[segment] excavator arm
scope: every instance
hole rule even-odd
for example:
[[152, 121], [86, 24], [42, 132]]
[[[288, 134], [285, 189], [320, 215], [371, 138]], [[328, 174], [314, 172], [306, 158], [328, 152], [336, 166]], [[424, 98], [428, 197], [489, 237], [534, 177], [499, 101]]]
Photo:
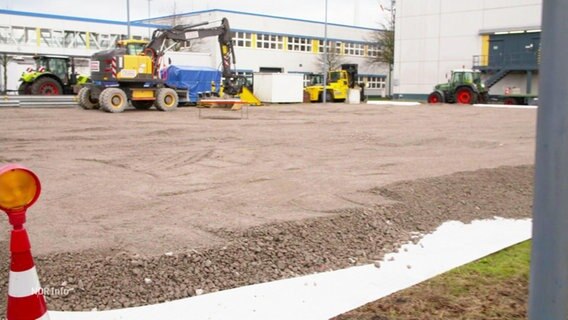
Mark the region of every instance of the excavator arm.
[[[222, 59], [222, 75], [224, 79], [223, 85], [225, 93], [233, 95], [238, 94], [241, 90], [241, 83], [232, 68], [236, 60], [232, 40], [229, 23], [227, 19], [223, 18], [220, 26], [208, 28], [198, 28], [200, 27], [209, 24], [209, 21], [191, 25], [179, 25], [169, 29], [158, 29], [153, 32], [152, 39], [147, 45], [144, 50], [144, 55], [151, 56], [153, 63], [153, 73], [157, 76], [160, 58], [173, 47], [179, 43], [188, 42], [192, 40], [215, 36], [218, 36], [218, 40]], [[173, 43], [168, 46], [172, 41]]]

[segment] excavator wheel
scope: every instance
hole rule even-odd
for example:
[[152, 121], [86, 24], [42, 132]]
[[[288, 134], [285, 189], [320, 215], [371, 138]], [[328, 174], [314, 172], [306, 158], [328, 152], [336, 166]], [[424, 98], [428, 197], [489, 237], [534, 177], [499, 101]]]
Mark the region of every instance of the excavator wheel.
[[90, 90], [88, 87], [85, 87], [81, 88], [78, 94], [79, 105], [84, 109], [87, 110], [95, 109], [99, 109], [100, 107], [98, 99], [92, 99], [91, 97]]
[[157, 109], [161, 111], [171, 111], [176, 109], [178, 105], [178, 96], [174, 89], [168, 88], [161, 88], [157, 90], [155, 104]]
[[64, 92], [61, 86], [55, 79], [47, 77], [42, 77], [32, 83], [31, 88], [31, 94], [36, 95], [60, 95]]
[[99, 98], [101, 109], [107, 112], [116, 113], [123, 112], [126, 108], [128, 104], [126, 93], [122, 90], [118, 88], [108, 88], [103, 90]]

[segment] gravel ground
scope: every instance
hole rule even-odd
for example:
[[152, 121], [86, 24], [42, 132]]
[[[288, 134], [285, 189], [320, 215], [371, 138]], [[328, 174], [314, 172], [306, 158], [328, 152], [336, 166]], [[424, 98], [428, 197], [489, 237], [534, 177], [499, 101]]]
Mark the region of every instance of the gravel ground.
[[[254, 283], [374, 261], [410, 237], [411, 232], [429, 232], [448, 219], [468, 221], [474, 218], [498, 216], [529, 216], [532, 169], [526, 166], [533, 163], [535, 110], [489, 109], [447, 105], [410, 107], [335, 104], [299, 105], [251, 108], [248, 120], [236, 120], [239, 115], [221, 110], [204, 110], [201, 120], [195, 108], [183, 108], [175, 112], [135, 111], [115, 114], [77, 109], [0, 108], [0, 163], [21, 162], [35, 171], [42, 181], [42, 196], [29, 213], [27, 226], [43, 286], [54, 291], [47, 298], [51, 310], [77, 310], [104, 309], [147, 304]], [[7, 249], [0, 250], [0, 309], [5, 307], [8, 269]], [[5, 218], [0, 218], [0, 248], [8, 247], [9, 228]]]
[[[525, 218], [531, 216], [533, 166], [516, 166], [457, 173], [451, 175], [396, 183], [368, 190], [379, 199], [386, 198], [393, 201], [375, 205], [343, 209], [330, 212], [330, 216], [260, 225], [238, 231], [222, 228], [208, 230], [224, 241], [222, 245], [187, 249], [158, 256], [143, 256], [126, 251], [110, 250], [87, 250], [82, 252], [41, 255], [36, 257], [42, 287], [54, 289], [57, 294], [46, 296], [50, 310], [99, 310], [150, 304], [251, 284], [372, 262], [381, 259], [384, 253], [394, 250], [403, 242], [408, 241], [415, 232], [429, 233], [446, 220], [468, 221], [497, 216], [512, 218]], [[7, 281], [7, 264], [4, 263], [0, 276], [0, 313], [4, 312]], [[6, 250], [0, 250], [2, 261], [7, 261]], [[8, 244], [4, 240], [0, 246], [6, 248]]]
[[[335, 211], [350, 207], [366, 208], [386, 200], [366, 191], [387, 184], [486, 168], [532, 164], [534, 157], [534, 132], [535, 110], [477, 108], [451, 105], [410, 107], [399, 107], [339, 104], [283, 105], [250, 109], [250, 118], [245, 120], [228, 120], [239, 115], [220, 110], [202, 110], [206, 118], [198, 119], [196, 108], [183, 108], [174, 112], [140, 111], [132, 110], [119, 114], [73, 109], [0, 109], [0, 162], [21, 162], [35, 171], [43, 182], [42, 195], [27, 216], [35, 255], [91, 250], [119, 250], [148, 255], [160, 255], [164, 252], [224, 244], [215, 231], [222, 228], [238, 230], [274, 223], [332, 216]], [[8, 239], [7, 223], [0, 223], [0, 241]]]

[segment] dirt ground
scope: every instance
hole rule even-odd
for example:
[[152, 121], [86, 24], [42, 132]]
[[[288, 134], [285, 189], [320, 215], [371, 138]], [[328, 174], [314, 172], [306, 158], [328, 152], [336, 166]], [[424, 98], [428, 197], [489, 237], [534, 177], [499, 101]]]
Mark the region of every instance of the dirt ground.
[[[137, 111], [113, 114], [75, 109], [0, 109], [0, 162], [21, 162], [37, 172], [43, 184], [42, 197], [29, 212], [27, 224], [43, 287], [70, 289], [65, 295], [46, 296], [51, 310], [84, 310], [117, 308], [154, 303], [261, 282], [376, 261], [408, 239], [413, 232], [429, 233], [446, 220], [468, 221], [496, 216], [525, 218], [531, 215], [535, 111], [447, 106], [400, 107], [332, 104], [324, 105], [280, 105], [250, 109], [249, 119], [238, 119], [238, 114], [222, 110], [204, 110], [201, 120], [195, 108], [184, 108], [175, 112]], [[0, 272], [0, 313], [5, 305], [8, 266], [4, 263]], [[0, 248], [7, 248], [8, 222], [0, 220]], [[7, 250], [0, 250], [0, 261], [7, 261]]]
[[[214, 119], [198, 119], [196, 108], [184, 108], [174, 112], [136, 111], [114, 114], [76, 109], [0, 109], [0, 162], [20, 162], [35, 170], [44, 185], [41, 198], [28, 215], [34, 253], [40, 254], [111, 248], [146, 254], [161, 254], [182, 249], [220, 244], [220, 239], [210, 231], [219, 228], [240, 229], [267, 223], [333, 215], [334, 211], [348, 207], [363, 207], [384, 201], [367, 190], [394, 182], [500, 166], [533, 163], [535, 110], [489, 109], [450, 106], [396, 107], [332, 104], [326, 105], [279, 105], [251, 109], [248, 120], [234, 120], [239, 114], [220, 110], [204, 110], [203, 115]], [[7, 222], [0, 225], [0, 240], [9, 235]]]

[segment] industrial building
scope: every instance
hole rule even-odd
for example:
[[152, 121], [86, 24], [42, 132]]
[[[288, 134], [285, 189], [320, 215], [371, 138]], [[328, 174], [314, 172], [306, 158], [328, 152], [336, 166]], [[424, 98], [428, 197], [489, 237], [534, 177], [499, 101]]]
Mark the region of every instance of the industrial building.
[[403, 0], [397, 2], [395, 31], [395, 62], [393, 76], [393, 94], [395, 98], [408, 99], [425, 99], [435, 84], [445, 82], [451, 70], [464, 68], [480, 70], [486, 85], [490, 85], [490, 94], [502, 94], [506, 92], [538, 94], [538, 70], [540, 50], [541, 0], [484, 0], [480, 1], [452, 0]]
[[[327, 44], [324, 43], [324, 22], [313, 21], [218, 9], [207, 10], [145, 20], [131, 22], [131, 33], [134, 38], [148, 38], [154, 28], [211, 21], [214, 23], [224, 17], [229, 19], [234, 36], [237, 72], [249, 76], [256, 72], [269, 72], [302, 73], [307, 81], [310, 74], [323, 72], [323, 45], [327, 45], [341, 63], [357, 64], [359, 68], [358, 83], [365, 83], [367, 95], [387, 95], [386, 89], [388, 66], [370, 63], [370, 58], [376, 54], [380, 48], [370, 40], [377, 29], [335, 24], [331, 23], [327, 24]], [[4, 10], [0, 10], [0, 53], [7, 53], [16, 56], [9, 66], [8, 90], [16, 90], [18, 85], [17, 76], [31, 63], [30, 56], [34, 54], [53, 54], [75, 56], [80, 63], [79, 71], [88, 72], [88, 57], [94, 52], [112, 47], [115, 41], [126, 37], [128, 23], [124, 22]], [[218, 43], [214, 37], [195, 41], [186, 50], [191, 52], [171, 55], [171, 64], [198, 65], [218, 67], [221, 63]]]
[[[149, 23], [167, 25], [175, 18], [177, 24], [190, 24], [205, 21], [218, 21], [224, 17], [229, 19], [233, 31], [238, 73], [249, 76], [256, 72], [275, 72], [302, 73], [306, 75], [313, 73], [321, 73], [323, 69], [324, 31], [324, 23], [320, 22], [217, 9], [153, 19]], [[358, 83], [366, 83], [366, 95], [380, 95], [386, 93], [386, 79], [389, 68], [385, 65], [378, 65], [370, 63], [370, 57], [376, 55], [379, 49], [375, 43], [369, 42], [375, 29], [334, 24], [328, 24], [328, 46], [342, 63], [353, 63], [358, 65], [359, 71]], [[217, 66], [221, 62], [217, 43], [215, 39], [202, 39], [197, 42], [198, 51], [214, 53]]]

